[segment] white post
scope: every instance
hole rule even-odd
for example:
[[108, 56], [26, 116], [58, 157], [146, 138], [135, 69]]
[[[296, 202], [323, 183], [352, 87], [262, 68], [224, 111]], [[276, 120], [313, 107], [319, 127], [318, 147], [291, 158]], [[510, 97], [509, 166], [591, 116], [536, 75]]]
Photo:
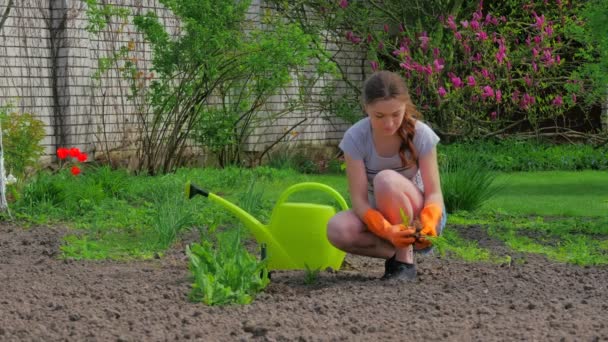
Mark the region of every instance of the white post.
[[6, 198], [6, 183], [7, 179], [5, 170], [4, 165], [3, 146], [2, 141], [2, 128], [0, 122], [0, 212], [4, 212], [8, 210], [8, 204]]

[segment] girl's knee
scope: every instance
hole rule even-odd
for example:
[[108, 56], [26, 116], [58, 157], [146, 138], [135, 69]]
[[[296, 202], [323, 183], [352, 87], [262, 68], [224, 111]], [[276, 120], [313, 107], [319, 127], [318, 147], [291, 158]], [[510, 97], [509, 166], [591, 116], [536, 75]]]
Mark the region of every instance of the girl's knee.
[[389, 188], [393, 185], [393, 187], [397, 177], [401, 176], [404, 180], [405, 178], [396, 172], [397, 171], [387, 169], [381, 171], [375, 176], [373, 180], [373, 185], [376, 192], [380, 187], [380, 189]]
[[332, 217], [329, 221], [327, 227], [327, 237], [330, 243], [336, 247], [341, 249], [352, 244], [353, 239], [357, 232], [358, 226], [363, 224], [359, 222], [357, 217], [350, 217], [345, 211]]

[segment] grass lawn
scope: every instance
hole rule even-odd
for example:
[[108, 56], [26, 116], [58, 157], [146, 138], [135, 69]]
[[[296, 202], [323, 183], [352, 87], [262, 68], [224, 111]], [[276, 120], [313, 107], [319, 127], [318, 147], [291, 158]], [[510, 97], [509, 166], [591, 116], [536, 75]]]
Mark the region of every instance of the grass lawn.
[[582, 216], [591, 217], [608, 216], [608, 172], [602, 171], [561, 172], [555, 171], [547, 171], [545, 172], [523, 172], [508, 174], [501, 174], [495, 182], [501, 187], [499, 192], [484, 205], [483, 210], [498, 209], [514, 214], [527, 215], [525, 214], [548, 216]]
[[[41, 177], [27, 188], [21, 202], [13, 206], [13, 211], [23, 223], [46, 224], [61, 224], [80, 229], [80, 233], [68, 235], [62, 248], [65, 257], [91, 259], [118, 258], [148, 258], [162, 252], [180, 237], [180, 232], [190, 229], [198, 229], [206, 240], [219, 227], [236, 227], [240, 222], [223, 208], [200, 196], [188, 201], [184, 196], [184, 184], [189, 180], [207, 190], [226, 198], [250, 213], [264, 223], [268, 223], [271, 212], [278, 198], [290, 185], [307, 181], [324, 183], [336, 189], [350, 205], [346, 175], [308, 175], [289, 170], [265, 168], [251, 169], [181, 169], [176, 173], [157, 177], [131, 176], [123, 172], [100, 168], [91, 170], [76, 178], [70, 175], [49, 175]], [[462, 226], [481, 225], [515, 250], [545, 254], [557, 260], [582, 264], [608, 264], [608, 172], [583, 171], [579, 172], [526, 172], [497, 175], [495, 195], [477, 212], [459, 212], [449, 216], [448, 223]], [[488, 259], [488, 254], [476, 247], [476, 241], [464, 241], [448, 230], [445, 235], [446, 241], [437, 241], [437, 246], [444, 246], [466, 260]], [[288, 200], [337, 205], [333, 197], [315, 190], [294, 193]], [[549, 236], [549, 241], [564, 241], [549, 247], [541, 241], [526, 240], [523, 231], [536, 231], [538, 236]]]

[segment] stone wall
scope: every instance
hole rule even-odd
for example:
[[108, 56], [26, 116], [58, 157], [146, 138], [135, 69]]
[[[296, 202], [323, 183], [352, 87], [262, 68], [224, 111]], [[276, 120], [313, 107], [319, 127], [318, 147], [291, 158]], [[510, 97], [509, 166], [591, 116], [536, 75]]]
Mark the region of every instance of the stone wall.
[[[87, 33], [86, 5], [80, 0], [12, 0], [13, 5], [6, 21], [0, 31], [0, 105], [12, 104], [20, 111], [33, 113], [45, 123], [47, 135], [43, 142], [48, 157], [53, 156], [55, 149], [60, 146], [76, 146], [95, 156], [109, 150], [118, 151], [128, 151], [134, 148], [134, 140], [137, 136], [136, 117], [138, 111], [135, 103], [127, 99], [128, 85], [115, 67], [96, 82], [92, 77], [97, 69], [98, 60], [111, 54], [131, 42], [138, 67], [148, 71], [151, 66], [149, 48], [133, 27], [127, 23], [114, 22], [97, 36]], [[247, 145], [248, 150], [260, 151], [271, 144], [296, 124], [307, 119], [295, 128], [290, 140], [306, 144], [327, 145], [336, 145], [348, 124], [317, 108], [313, 95], [310, 105], [274, 120], [266, 120], [254, 132]], [[98, 0], [129, 8], [134, 14], [154, 11], [174, 35], [179, 33], [179, 21], [175, 18], [155, 0]], [[335, 43], [327, 43], [354, 84], [360, 83], [368, 71], [363, 65], [363, 55], [357, 51], [338, 51]], [[273, 97], [262, 112], [261, 116], [282, 112], [289, 98], [297, 92], [297, 83]], [[256, 20], [266, 8], [263, 1], [255, 0], [249, 10], [249, 18]], [[321, 78], [312, 88], [315, 94], [320, 94], [325, 83], [334, 80]], [[0, 16], [4, 11], [11, 0], [0, 0]], [[149, 82], [146, 78], [151, 74], [145, 73], [142, 77], [142, 82]], [[345, 84], [344, 90], [349, 91]]]

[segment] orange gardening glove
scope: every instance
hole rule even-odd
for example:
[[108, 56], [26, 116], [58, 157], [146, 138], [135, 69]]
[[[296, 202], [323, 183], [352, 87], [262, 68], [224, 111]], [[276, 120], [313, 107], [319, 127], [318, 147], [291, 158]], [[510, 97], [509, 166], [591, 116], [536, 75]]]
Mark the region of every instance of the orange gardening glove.
[[424, 238], [426, 236], [430, 236], [434, 237], [437, 236], [436, 228], [442, 216], [442, 207], [434, 203], [430, 203], [423, 208], [420, 214], [420, 219], [422, 226], [420, 233], [421, 235], [415, 245], [416, 249], [423, 249], [431, 245], [430, 241]]
[[379, 211], [370, 208], [366, 212], [363, 217], [364, 222], [370, 231], [381, 238], [391, 242], [395, 247], [400, 248], [407, 247], [415, 242], [415, 228], [406, 226], [402, 224], [397, 224], [393, 225], [389, 223]]

